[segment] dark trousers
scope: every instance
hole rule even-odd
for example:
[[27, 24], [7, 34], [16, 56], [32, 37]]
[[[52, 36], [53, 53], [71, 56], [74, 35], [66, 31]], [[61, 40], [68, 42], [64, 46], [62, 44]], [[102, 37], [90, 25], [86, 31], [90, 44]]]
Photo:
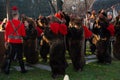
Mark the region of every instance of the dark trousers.
[[44, 41], [43, 40], [43, 45], [40, 46], [40, 53], [41, 57], [43, 60], [43, 61], [47, 62], [47, 56], [49, 52], [49, 46], [50, 48], [49, 44]]
[[14, 60], [14, 59], [16, 55], [16, 58], [19, 62], [19, 64], [21, 68], [22, 73], [24, 70], [25, 72], [25, 68], [23, 60], [23, 47], [22, 43], [20, 44], [16, 44], [10, 43], [9, 42], [8, 47], [6, 54], [6, 58], [5, 63], [3, 68], [6, 74], [7, 72], [9, 75], [10, 67], [12, 60]]
[[92, 54], [95, 54], [96, 49], [96, 45], [92, 43], [92, 38], [88, 39], [85, 39], [85, 44], [84, 48], [85, 46], [84, 52], [86, 56], [86, 44], [87, 46], [86, 42], [89, 41], [90, 45], [90, 50]]

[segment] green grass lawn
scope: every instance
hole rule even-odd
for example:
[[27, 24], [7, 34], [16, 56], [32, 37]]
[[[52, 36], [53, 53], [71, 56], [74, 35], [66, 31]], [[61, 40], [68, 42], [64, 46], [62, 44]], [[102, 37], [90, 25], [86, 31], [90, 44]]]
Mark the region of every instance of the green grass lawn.
[[[95, 63], [86, 64], [84, 68], [84, 71], [80, 72], [75, 72], [73, 69], [72, 65], [70, 63], [69, 66], [66, 71], [66, 74], [68, 74], [70, 78], [70, 80], [120, 80], [120, 61], [113, 61], [112, 64], [108, 65], [104, 65]], [[21, 73], [15, 70], [12, 70], [9, 75], [7, 75], [0, 73], [0, 80], [54, 80], [51, 77], [51, 72], [45, 70], [41, 70], [41, 69], [36, 68], [33, 70], [29, 70], [28, 73], [24, 74]], [[58, 79], [55, 80], [63, 80], [63, 77], [62, 77]]]

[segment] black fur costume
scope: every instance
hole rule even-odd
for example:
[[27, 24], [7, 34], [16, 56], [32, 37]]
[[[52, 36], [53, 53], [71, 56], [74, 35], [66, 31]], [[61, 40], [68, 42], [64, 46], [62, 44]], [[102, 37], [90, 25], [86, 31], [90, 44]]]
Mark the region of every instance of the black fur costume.
[[84, 41], [84, 34], [83, 36], [84, 31], [83, 33], [83, 28], [81, 27], [78, 29], [74, 27], [72, 27], [68, 29], [68, 36], [69, 48], [69, 52], [73, 65], [75, 70], [77, 71], [81, 70], [79, 71], [83, 70], [83, 66], [85, 65], [84, 53], [84, 49], [83, 51], [84, 43], [83, 45]]
[[97, 46], [97, 54], [98, 62], [101, 63], [111, 63], [111, 59], [110, 48], [110, 41], [108, 40], [102, 40], [98, 41], [98, 42], [96, 46]]
[[[50, 56], [50, 64], [52, 71], [52, 77], [55, 78], [60, 75], [65, 75], [66, 64], [65, 55], [65, 48], [64, 39], [64, 35], [62, 35], [59, 31], [57, 34], [53, 32], [55, 29], [56, 30], [55, 28], [52, 32], [52, 30], [50, 28], [46, 28], [44, 32], [44, 35], [47, 39], [48, 40], [50, 41], [48, 42], [50, 45], [50, 52], [49, 50]], [[56, 25], [52, 25], [55, 27], [56, 27]]]
[[35, 28], [31, 25], [28, 26], [30, 27], [26, 29], [26, 37], [24, 37], [24, 55], [26, 58], [26, 62], [31, 63], [29, 64], [33, 64], [37, 63], [39, 58], [38, 57], [38, 52], [36, 50], [36, 42], [37, 32]]
[[96, 45], [97, 55], [96, 55], [98, 59], [98, 62], [101, 63], [111, 63], [111, 58], [110, 45], [110, 33], [108, 29], [107, 31], [107, 26], [108, 28], [109, 24], [105, 18], [99, 18], [99, 20], [97, 24], [99, 25], [95, 27], [99, 29], [95, 29], [98, 31], [96, 31], [97, 35], [101, 36], [100, 37], [100, 40], [98, 41]]
[[[39, 46], [40, 55], [42, 59], [43, 62], [47, 62], [47, 56], [49, 52], [49, 45], [50, 44], [46, 43], [47, 42], [42, 39], [42, 34], [38, 39], [39, 42], [37, 43], [41, 44]], [[45, 17], [38, 19], [37, 21], [37, 25], [44, 33], [45, 28], [48, 26], [48, 19]]]
[[[40, 43], [40, 51], [39, 49], [41, 57], [43, 62], [47, 62], [47, 56], [49, 52], [49, 47], [50, 47], [48, 43], [41, 38]], [[46, 27], [44, 27], [40, 28], [43, 30], [43, 33], [44, 31]]]
[[113, 53], [115, 57], [116, 58], [120, 60], [120, 19], [119, 15], [116, 19], [115, 26], [115, 35], [116, 39], [114, 43], [113, 49]]
[[40, 45], [40, 54], [43, 62], [47, 62], [47, 56], [49, 52], [49, 44], [47, 43], [45, 42], [47, 41], [41, 40], [41, 44], [43, 45]]
[[2, 68], [5, 60], [5, 54], [6, 50], [4, 46], [4, 42], [5, 44], [4, 39], [4, 31], [0, 31], [0, 37], [1, 35], [0, 40], [0, 68]]

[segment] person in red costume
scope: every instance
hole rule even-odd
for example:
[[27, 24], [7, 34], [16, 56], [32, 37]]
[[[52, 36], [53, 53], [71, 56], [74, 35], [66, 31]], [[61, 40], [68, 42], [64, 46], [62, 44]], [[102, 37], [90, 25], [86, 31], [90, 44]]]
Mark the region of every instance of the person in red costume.
[[7, 55], [6, 59], [3, 69], [3, 70], [5, 74], [9, 74], [10, 72], [10, 68], [11, 62], [14, 58], [16, 56], [18, 57], [16, 57], [20, 65], [21, 71], [21, 73], [25, 73], [26, 72], [25, 67], [23, 60], [23, 53], [22, 55], [23, 51], [23, 37], [27, 36], [26, 35], [24, 26], [20, 20], [19, 19], [19, 15], [18, 8], [15, 6], [13, 6], [12, 9], [12, 20], [8, 20], [8, 21], [6, 25], [5, 32], [5, 46], [7, 50], [6, 57]]

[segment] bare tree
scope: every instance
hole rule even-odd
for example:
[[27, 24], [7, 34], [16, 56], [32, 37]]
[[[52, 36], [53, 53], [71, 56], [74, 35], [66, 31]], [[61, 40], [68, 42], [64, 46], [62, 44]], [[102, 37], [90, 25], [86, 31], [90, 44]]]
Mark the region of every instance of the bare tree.
[[[69, 13], [74, 13], [75, 12], [79, 15], [85, 14], [86, 12], [94, 2], [96, 0], [64, 0], [63, 9], [65, 11]], [[71, 8], [74, 6], [76, 7], [76, 10], [75, 11]]]
[[63, 3], [62, 0], [57, 0], [57, 11], [62, 11], [62, 7]]
[[52, 11], [50, 11], [54, 13], [52, 14], [56, 13], [56, 11], [54, 5], [53, 5], [51, 0], [47, 0], [49, 1], [49, 5], [50, 5]]

